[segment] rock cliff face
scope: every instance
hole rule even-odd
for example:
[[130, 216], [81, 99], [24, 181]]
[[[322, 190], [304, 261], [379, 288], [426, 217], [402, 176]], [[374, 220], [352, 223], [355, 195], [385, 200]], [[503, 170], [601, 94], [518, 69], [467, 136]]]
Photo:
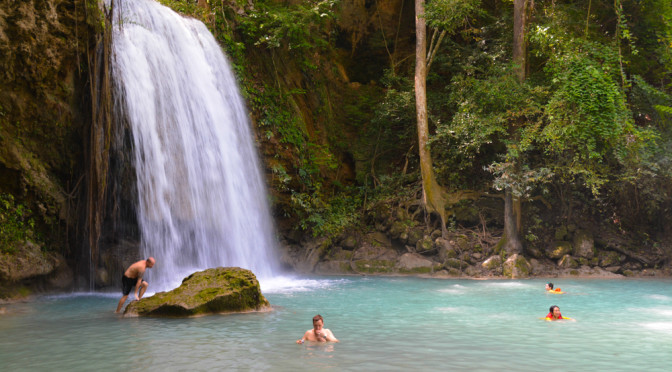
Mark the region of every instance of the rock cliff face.
[[[81, 92], [86, 80], [86, 52], [90, 33], [86, 13], [87, 1], [42, 0], [0, 1], [0, 194], [12, 195], [15, 202], [31, 212], [35, 225], [26, 227], [34, 230], [37, 244], [56, 255], [60, 256], [58, 265], [43, 265], [45, 257], [28, 253], [32, 244], [14, 240], [5, 253], [18, 252], [16, 258], [7, 260], [25, 263], [21, 265], [10, 265], [11, 274], [3, 275], [2, 281], [17, 284], [32, 282], [31, 278], [54, 274], [42, 271], [49, 266], [54, 270], [66, 264], [61, 254], [66, 252], [67, 231], [73, 231], [76, 218], [76, 200], [83, 156], [81, 137], [87, 110], [86, 94]], [[39, 273], [32, 271], [40, 267]]]
[[223, 268], [219, 267], [195, 273], [184, 279], [180, 287], [168, 292], [160, 292], [153, 296], [136, 301], [128, 305], [124, 313], [125, 316], [148, 316], [185, 317], [216, 313], [224, 313], [257, 311], [270, 309], [270, 305], [261, 293], [259, 284], [255, 276], [251, 271], [235, 267]]

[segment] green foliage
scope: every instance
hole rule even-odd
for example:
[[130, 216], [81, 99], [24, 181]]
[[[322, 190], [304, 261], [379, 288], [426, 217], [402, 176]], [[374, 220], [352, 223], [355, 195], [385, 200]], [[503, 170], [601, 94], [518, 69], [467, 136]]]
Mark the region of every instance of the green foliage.
[[257, 122], [259, 127], [265, 131], [267, 138], [277, 137], [281, 143], [290, 144], [299, 148], [305, 147], [306, 137], [305, 130], [302, 126], [296, 115], [287, 110], [291, 105], [290, 103], [292, 94], [306, 94], [303, 91], [281, 92], [273, 87], [267, 85], [260, 89], [249, 88], [246, 92], [248, 102], [249, 102], [254, 110], [261, 113], [262, 117]]
[[198, 1], [180, 0], [157, 0], [162, 4], [169, 7], [174, 10], [182, 14], [185, 14], [197, 17], [203, 19], [207, 13], [205, 9], [199, 6], [198, 5]]
[[625, 97], [621, 89], [600, 64], [590, 59], [572, 55], [556, 75], [558, 87], [548, 105], [549, 124], [543, 132], [553, 151], [560, 152], [573, 150], [576, 161], [600, 161], [615, 146], [618, 139], [628, 128], [630, 113], [626, 106]]
[[325, 48], [328, 44], [327, 39], [323, 34], [325, 25], [335, 19], [335, 10], [339, 0], [313, 0], [291, 4], [279, 3], [272, 1], [257, 1], [241, 19], [240, 27], [242, 32], [254, 41], [254, 45], [275, 48], [285, 46], [290, 50], [309, 51], [315, 48]]
[[557, 164], [564, 168], [560, 173], [570, 177], [579, 175], [594, 194], [598, 193], [610, 172], [606, 162], [615, 157], [617, 151], [622, 151], [642, 141], [633, 125], [632, 114], [627, 105], [625, 93], [619, 84], [620, 76], [617, 53], [607, 47], [591, 43], [577, 43], [577, 49], [570, 49], [553, 60], [548, 68], [554, 83], [555, 90], [546, 108], [549, 122], [542, 132], [542, 137], [547, 145], [547, 151], [558, 158]]
[[481, 6], [481, 0], [431, 0], [426, 2], [425, 7], [427, 26], [451, 33], [458, 28], [469, 24], [469, 18], [475, 15], [481, 15], [485, 13]]
[[34, 230], [35, 226], [35, 222], [32, 218], [32, 211], [21, 204], [17, 204], [12, 195], [4, 193], [0, 195], [0, 252], [5, 253], [13, 253], [15, 249], [15, 245], [35, 236]]
[[300, 220], [299, 224], [301, 229], [310, 230], [314, 236], [330, 237], [334, 237], [342, 233], [346, 228], [351, 227], [357, 224], [359, 220], [359, 210], [362, 205], [363, 195], [356, 189], [351, 189], [344, 192], [327, 199], [322, 194], [320, 188], [311, 194], [305, 193], [292, 193], [291, 199], [293, 204], [298, 207]]
[[[495, 162], [485, 168], [496, 176], [492, 186], [498, 190], [510, 189], [513, 195], [526, 199], [530, 198], [535, 188], [542, 186], [550, 182], [553, 175], [549, 168], [541, 167], [532, 170], [528, 164], [524, 164], [520, 165], [514, 162]], [[542, 192], [547, 194], [548, 190], [544, 188]]]
[[510, 69], [496, 68], [480, 76], [459, 75], [453, 79], [451, 100], [457, 103], [457, 110], [449, 123], [437, 123], [436, 135], [429, 141], [435, 152], [441, 151], [435, 158], [435, 165], [441, 178], [451, 177], [452, 185], [461, 181], [455, 177], [475, 166], [486, 166], [496, 160], [498, 152], [507, 149], [507, 163], [519, 158], [523, 152], [533, 149], [535, 139], [543, 118], [543, 105], [549, 94], [544, 87], [534, 87], [524, 84], [520, 84]]

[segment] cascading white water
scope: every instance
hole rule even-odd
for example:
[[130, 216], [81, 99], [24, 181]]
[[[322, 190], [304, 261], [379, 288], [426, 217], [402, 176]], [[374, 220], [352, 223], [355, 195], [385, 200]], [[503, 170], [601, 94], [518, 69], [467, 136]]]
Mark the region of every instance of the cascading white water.
[[252, 270], [260, 278], [272, 276], [276, 270], [275, 245], [265, 186], [263, 181], [246, 110], [228, 61], [214, 38], [201, 22], [181, 16], [152, 0], [117, 0], [115, 5], [112, 66], [115, 94], [131, 129], [139, 199], [137, 207], [143, 257], [155, 256], [156, 266], [148, 271], [152, 292], [176, 287], [185, 276], [195, 271], [218, 266], [238, 266]]

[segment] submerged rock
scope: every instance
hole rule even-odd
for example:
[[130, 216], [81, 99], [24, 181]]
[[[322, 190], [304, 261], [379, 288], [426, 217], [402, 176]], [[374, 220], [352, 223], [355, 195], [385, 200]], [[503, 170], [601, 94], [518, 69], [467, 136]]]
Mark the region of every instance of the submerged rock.
[[267, 309], [271, 306], [261, 293], [259, 284], [255, 276], [251, 271], [236, 267], [220, 267], [194, 273], [184, 279], [179, 287], [171, 291], [158, 293], [153, 296], [136, 301], [128, 305], [124, 313], [125, 316], [149, 316], [186, 317], [214, 313], [224, 313], [258, 311]]

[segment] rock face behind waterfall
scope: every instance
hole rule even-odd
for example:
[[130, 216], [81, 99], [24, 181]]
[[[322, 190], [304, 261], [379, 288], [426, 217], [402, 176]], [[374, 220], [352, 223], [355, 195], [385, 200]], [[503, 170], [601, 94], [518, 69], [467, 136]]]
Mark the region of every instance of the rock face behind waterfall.
[[124, 313], [125, 316], [186, 317], [216, 313], [225, 313], [259, 311], [270, 309], [269, 303], [262, 294], [256, 277], [251, 271], [236, 267], [220, 267], [194, 273], [184, 279], [179, 287], [171, 291], [158, 293], [153, 296], [136, 301], [128, 305]]

